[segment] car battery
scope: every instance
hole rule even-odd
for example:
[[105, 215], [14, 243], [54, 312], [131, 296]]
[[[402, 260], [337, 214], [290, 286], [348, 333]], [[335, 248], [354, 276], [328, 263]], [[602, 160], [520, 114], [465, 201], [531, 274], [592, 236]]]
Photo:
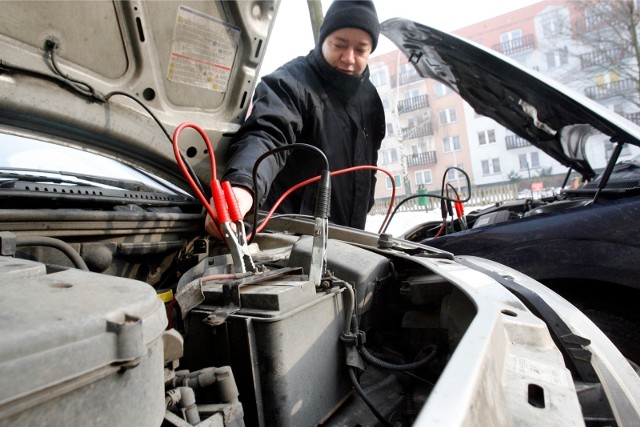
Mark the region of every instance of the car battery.
[[[185, 345], [200, 349], [210, 348], [219, 353], [228, 350], [228, 363], [232, 366], [239, 388], [247, 425], [300, 426], [314, 426], [321, 422], [348, 396], [351, 389], [340, 335], [345, 325], [342, 290], [337, 288], [328, 291], [316, 292], [315, 285], [302, 275], [287, 277], [279, 277], [242, 286], [239, 290], [240, 304], [226, 319], [224, 323], [215, 327], [215, 333], [199, 332], [208, 317], [223, 309], [223, 284], [208, 284], [202, 287], [206, 301], [190, 313], [189, 331]], [[216, 337], [217, 341], [207, 344], [205, 337]]]
[[165, 416], [162, 335], [167, 323], [164, 307], [153, 288], [142, 282], [71, 269], [48, 272], [44, 265], [33, 261], [0, 256], [0, 378], [0, 426], [68, 426], [72, 425], [111, 426], [119, 425], [142, 426], [159, 426]]

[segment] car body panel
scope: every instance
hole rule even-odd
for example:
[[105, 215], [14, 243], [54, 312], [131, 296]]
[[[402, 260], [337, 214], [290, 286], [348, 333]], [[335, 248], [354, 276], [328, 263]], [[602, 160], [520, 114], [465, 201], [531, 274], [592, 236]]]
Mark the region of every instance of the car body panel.
[[[637, 278], [640, 273], [637, 266], [638, 249], [637, 216], [640, 209], [637, 158], [616, 163], [623, 148], [640, 146], [640, 128], [614, 112], [553, 80], [523, 66], [512, 59], [466, 40], [400, 18], [385, 22], [384, 31], [405, 54], [421, 75], [449, 85], [479, 114], [490, 117], [569, 168], [560, 190], [548, 196], [496, 203], [467, 213], [464, 222], [452, 218], [442, 235], [436, 234], [444, 220], [412, 225], [400, 236], [460, 255], [482, 256], [509, 266], [547, 284], [596, 316], [606, 316], [599, 323], [618, 344], [625, 347], [625, 354], [634, 360], [640, 360], [640, 348], [632, 337], [638, 321], [634, 308], [628, 302], [638, 289]], [[597, 139], [612, 142], [616, 149], [604, 159], [589, 158], [597, 152], [591, 144]], [[577, 189], [565, 184], [573, 170], [582, 174], [582, 182]], [[595, 168], [594, 160], [604, 161], [604, 167]]]
[[[185, 425], [370, 425], [391, 420], [404, 425], [536, 425], [543, 410], [547, 425], [584, 425], [594, 417], [623, 425], [640, 423], [640, 380], [629, 363], [592, 322], [564, 299], [527, 276], [489, 260], [460, 256], [421, 244], [344, 227], [318, 228], [318, 221], [293, 215], [276, 217], [243, 248], [257, 265], [254, 272], [233, 258], [228, 245], [205, 234], [204, 211], [177, 162], [170, 135], [182, 123], [197, 123], [211, 140], [218, 166], [223, 166], [226, 145], [245, 116], [279, 3], [268, 1], [112, 2], [5, 2], [0, 20], [0, 142], [11, 145], [18, 136], [107, 156], [167, 183], [166, 192], [114, 176], [71, 176], [35, 170], [4, 170], [0, 187], [0, 278], [9, 291], [0, 296], [11, 307], [3, 327], [15, 326], [11, 346], [0, 346], [0, 365], [5, 391], [0, 398], [0, 426], [91, 423], [95, 425]], [[214, 89], [197, 86], [201, 76], [174, 76], [192, 42], [191, 24], [218, 42], [227, 41], [221, 62], [229, 78]], [[185, 131], [181, 151], [207, 191], [214, 174], [201, 134]], [[13, 383], [28, 378], [25, 371], [47, 374], [11, 393]], [[624, 133], [624, 126], [602, 121], [600, 125]], [[308, 272], [321, 271], [318, 282]], [[530, 131], [542, 141], [541, 130]]]
[[[22, 123], [41, 128], [54, 135], [55, 142], [94, 151], [149, 170], [189, 190], [175, 165], [175, 156], [169, 139], [174, 128], [184, 122], [195, 122], [207, 132], [215, 150], [224, 151], [226, 135], [234, 132], [245, 117], [279, 3], [275, 1], [246, 2], [168, 1], [112, 2], [98, 1], [85, 8], [80, 2], [54, 1], [32, 2], [29, 10], [19, 1], [4, 2], [3, 38], [0, 42], [3, 64], [3, 124]], [[187, 153], [195, 171], [207, 186], [210, 178], [206, 149], [197, 135], [185, 132], [181, 148]], [[54, 82], [62, 80], [52, 69], [52, 62], [46, 46], [52, 39], [55, 43], [54, 60], [62, 73], [89, 86], [94, 92], [82, 97], [68, 84], [53, 85], [25, 76], [38, 75]], [[108, 103], [109, 116], [105, 116], [104, 96], [123, 91], [140, 100], [151, 109], [166, 131], [153, 122], [145, 109], [125, 96], [113, 94]], [[203, 64], [198, 49], [206, 43], [225, 46], [211, 51], [214, 63]], [[221, 75], [217, 86], [203, 87], [214, 74]], [[184, 40], [190, 28], [199, 27], [199, 36]], [[195, 77], [199, 66], [204, 77]], [[64, 138], [70, 131], [73, 138]]]
[[636, 232], [637, 219], [640, 214], [640, 200], [636, 197], [613, 201], [599, 206], [589, 206], [561, 209], [554, 212], [544, 213], [442, 236], [427, 242], [432, 246], [454, 253], [482, 256], [510, 266], [516, 266], [519, 271], [543, 281], [560, 278], [586, 278], [638, 288], [636, 261], [640, 255], [639, 236]]
[[432, 78], [447, 85], [462, 96], [477, 113], [491, 118], [539, 148], [561, 163], [579, 172], [587, 179], [593, 178], [595, 173], [589, 164], [582, 158], [580, 146], [585, 135], [595, 128], [615, 141], [640, 145], [640, 128], [622, 117], [611, 112], [601, 105], [541, 74], [525, 68], [512, 59], [474, 43], [406, 19], [397, 18], [384, 21], [382, 31], [406, 56], [421, 76]]

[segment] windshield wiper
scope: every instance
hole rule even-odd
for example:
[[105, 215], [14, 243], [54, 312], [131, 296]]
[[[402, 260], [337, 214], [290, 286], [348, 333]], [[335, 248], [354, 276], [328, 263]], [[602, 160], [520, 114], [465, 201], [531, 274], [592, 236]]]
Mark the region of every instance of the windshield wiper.
[[149, 192], [165, 192], [138, 181], [121, 179], [116, 179], [100, 176], [64, 171], [45, 170], [21, 168], [8, 168], [4, 167], [0, 172], [0, 179], [4, 182], [26, 181], [33, 182], [48, 182], [58, 184], [91, 185], [99, 184], [130, 191]]

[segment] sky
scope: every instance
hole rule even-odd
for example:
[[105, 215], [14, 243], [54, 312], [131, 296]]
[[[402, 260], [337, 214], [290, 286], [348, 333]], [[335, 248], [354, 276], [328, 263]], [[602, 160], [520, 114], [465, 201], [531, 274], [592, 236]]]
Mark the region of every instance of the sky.
[[[539, 2], [541, 0], [449, 0], [445, 1], [427, 0], [374, 0], [380, 22], [396, 17], [411, 19], [417, 22], [445, 31], [453, 31], [472, 24]], [[307, 4], [307, 0], [281, 0], [276, 21], [259, 75], [267, 74], [282, 64], [297, 56], [306, 55], [314, 46]], [[387, 52], [395, 48], [385, 37], [381, 36], [378, 47], [374, 54]], [[327, 10], [333, 0], [322, 0], [323, 12]]]

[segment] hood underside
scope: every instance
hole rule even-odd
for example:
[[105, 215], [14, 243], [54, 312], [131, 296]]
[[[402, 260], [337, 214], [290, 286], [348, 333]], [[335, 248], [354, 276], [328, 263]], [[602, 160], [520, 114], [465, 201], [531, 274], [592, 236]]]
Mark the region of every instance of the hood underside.
[[489, 117], [539, 148], [564, 165], [573, 168], [589, 180], [596, 175], [585, 159], [571, 155], [587, 134], [595, 129], [604, 134], [612, 141], [640, 145], [640, 130], [632, 123], [591, 100], [534, 71], [530, 71], [509, 58], [469, 41], [405, 19], [395, 18], [382, 23], [382, 33], [392, 41], [406, 56], [422, 77], [432, 78], [452, 88], [479, 114]]
[[[3, 1], [0, 26], [0, 123], [10, 133], [24, 129], [41, 131], [55, 142], [96, 152], [146, 169], [174, 182], [183, 182], [170, 141], [173, 130], [183, 122], [195, 123], [206, 131], [216, 151], [223, 150], [225, 138], [233, 133], [244, 119], [280, 1], [227, 1], [32, 1], [27, 5], [21, 1]], [[207, 149], [196, 132], [186, 132], [181, 147], [197, 174], [207, 183], [210, 177]]]

